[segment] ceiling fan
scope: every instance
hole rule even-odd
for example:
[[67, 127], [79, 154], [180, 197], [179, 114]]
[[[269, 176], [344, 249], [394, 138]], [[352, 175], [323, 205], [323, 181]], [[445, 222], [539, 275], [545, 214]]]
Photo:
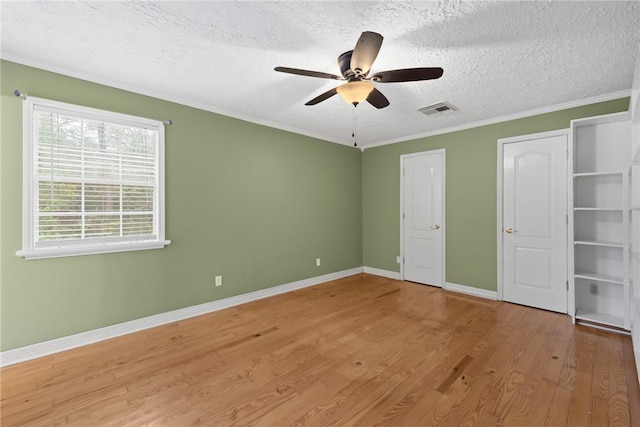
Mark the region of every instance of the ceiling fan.
[[371, 82], [386, 83], [429, 80], [440, 78], [443, 74], [443, 69], [438, 67], [428, 67], [401, 69], [378, 72], [369, 77], [368, 74], [373, 63], [377, 56], [382, 44], [383, 38], [380, 34], [368, 31], [362, 33], [353, 50], [345, 52], [338, 57], [338, 63], [342, 76], [321, 72], [285, 67], [275, 67], [275, 71], [299, 75], [328, 79], [347, 81], [347, 83], [325, 92], [309, 101], [304, 105], [315, 105], [329, 98], [338, 93], [348, 102], [356, 106], [365, 100], [378, 109], [386, 107], [390, 104], [388, 100]]

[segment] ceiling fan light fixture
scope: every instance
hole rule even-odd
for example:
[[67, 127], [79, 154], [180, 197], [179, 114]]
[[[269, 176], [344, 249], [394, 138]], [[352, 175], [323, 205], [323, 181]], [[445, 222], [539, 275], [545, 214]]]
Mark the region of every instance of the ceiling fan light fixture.
[[348, 103], [356, 105], [366, 100], [370, 93], [373, 91], [374, 87], [370, 82], [358, 80], [349, 82], [336, 88], [337, 93], [341, 95], [344, 100]]
[[384, 37], [376, 32], [364, 31], [358, 40], [354, 49], [343, 53], [338, 58], [338, 63], [342, 76], [322, 72], [286, 67], [275, 67], [275, 71], [303, 76], [337, 80], [348, 80], [346, 84], [331, 89], [308, 101], [304, 105], [315, 105], [326, 100], [339, 93], [346, 102], [355, 106], [366, 100], [369, 104], [378, 109], [384, 108], [390, 105], [389, 100], [378, 90], [374, 87], [371, 81], [382, 83], [403, 82], [409, 82], [438, 79], [443, 75], [443, 69], [439, 67], [425, 67], [398, 69], [379, 72], [367, 78], [372, 65], [378, 54]]

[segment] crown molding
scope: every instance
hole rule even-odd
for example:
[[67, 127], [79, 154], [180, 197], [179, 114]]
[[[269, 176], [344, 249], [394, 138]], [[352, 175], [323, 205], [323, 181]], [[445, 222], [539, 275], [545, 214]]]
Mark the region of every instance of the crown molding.
[[[247, 116], [230, 112], [222, 108], [205, 103], [171, 95], [132, 84], [128, 84], [102, 77], [83, 73], [69, 68], [55, 66], [8, 52], [1, 52], [0, 59], [1, 59], [94, 83], [182, 105], [252, 123], [325, 141], [347, 146], [352, 146], [352, 142], [343, 140], [331, 139], [319, 134], [266, 120], [260, 120]], [[507, 115], [476, 121], [454, 126], [367, 144], [360, 144], [355, 148], [363, 151], [367, 149], [392, 144], [412, 141], [417, 139], [449, 133], [533, 116], [631, 96], [631, 89], [622, 91], [601, 95]]]
[[[255, 118], [230, 112], [222, 108], [205, 103], [167, 94], [163, 92], [141, 87], [133, 84], [128, 84], [102, 77], [84, 73], [68, 68], [55, 66], [42, 62], [22, 57], [11, 53], [4, 52], [0, 54], [0, 59], [82, 80], [158, 99], [175, 103], [182, 105], [248, 122], [254, 124], [268, 127], [309, 137], [342, 145], [351, 146], [350, 142], [345, 141], [328, 139], [326, 136], [289, 126], [284, 125], [266, 120], [259, 120]], [[31, 94], [36, 97], [39, 94]]]
[[362, 147], [362, 151], [371, 148], [398, 143], [411, 141], [422, 138], [439, 135], [505, 122], [563, 110], [627, 97], [631, 96], [631, 89], [622, 91], [600, 95], [583, 99], [525, 111], [508, 115], [501, 116], [467, 123], [450, 127], [402, 137], [364, 145]]

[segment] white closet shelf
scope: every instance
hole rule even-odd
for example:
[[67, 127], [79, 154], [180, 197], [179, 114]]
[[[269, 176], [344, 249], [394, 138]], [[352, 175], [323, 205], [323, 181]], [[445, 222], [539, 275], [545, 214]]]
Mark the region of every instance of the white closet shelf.
[[606, 176], [621, 175], [625, 173], [622, 171], [612, 171], [610, 172], [595, 172], [575, 173], [572, 175], [575, 177], [589, 177]]
[[584, 310], [578, 310], [575, 317], [577, 319], [594, 322], [605, 325], [614, 326], [614, 327], [623, 328], [625, 327], [624, 320], [622, 317], [610, 315], [609, 314], [594, 312]]
[[620, 212], [624, 210], [623, 208], [605, 207], [574, 207], [574, 211], [620, 211]]
[[623, 248], [624, 244], [621, 242], [602, 241], [594, 240], [580, 239], [576, 239], [573, 244], [580, 245], [598, 246], [607, 247], [614, 247]]
[[599, 281], [602, 282], [617, 284], [624, 285], [624, 279], [623, 277], [608, 275], [589, 272], [581, 271], [576, 271], [574, 274], [575, 278], [579, 278]]

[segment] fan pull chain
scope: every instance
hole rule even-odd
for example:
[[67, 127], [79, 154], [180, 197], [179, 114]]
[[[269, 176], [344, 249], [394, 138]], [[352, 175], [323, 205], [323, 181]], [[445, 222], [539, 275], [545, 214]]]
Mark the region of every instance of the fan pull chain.
[[354, 141], [354, 147], [357, 147], [356, 128], [357, 124], [356, 113], [356, 105], [354, 105], [353, 112], [353, 124], [352, 137]]

